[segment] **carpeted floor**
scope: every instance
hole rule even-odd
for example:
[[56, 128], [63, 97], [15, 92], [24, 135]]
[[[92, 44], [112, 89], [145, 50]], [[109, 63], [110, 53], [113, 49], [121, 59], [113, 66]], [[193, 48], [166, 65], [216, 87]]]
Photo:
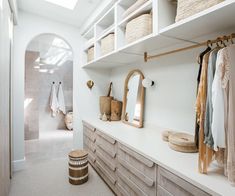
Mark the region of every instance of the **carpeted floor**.
[[72, 144], [72, 133], [58, 131], [57, 134], [51, 134], [40, 137], [40, 140], [36, 140], [28, 142], [26, 142], [26, 166], [25, 170], [14, 173], [13, 180], [12, 178], [11, 188], [9, 196], [111, 196], [115, 195], [112, 192], [98, 175], [93, 169], [92, 167], [89, 167], [89, 178], [88, 182], [82, 185], [76, 186], [69, 184], [68, 179], [68, 166], [67, 153], [71, 150]]

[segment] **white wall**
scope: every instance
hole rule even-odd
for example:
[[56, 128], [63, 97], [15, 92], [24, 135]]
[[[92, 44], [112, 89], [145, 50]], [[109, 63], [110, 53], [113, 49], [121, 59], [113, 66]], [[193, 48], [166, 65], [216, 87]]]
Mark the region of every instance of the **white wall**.
[[[80, 61], [79, 55], [81, 54], [81, 39], [79, 30], [77, 28], [48, 20], [48, 19], [27, 13], [23, 12], [19, 12], [19, 21], [14, 33], [14, 55], [13, 78], [13, 134], [15, 170], [21, 169], [23, 165], [25, 153], [24, 152], [24, 109], [23, 105], [24, 99], [24, 64], [25, 52], [27, 45], [32, 39], [40, 34], [47, 33], [53, 33], [65, 39], [71, 46], [74, 52], [73, 83], [74, 92], [73, 93], [74, 119], [74, 148], [82, 147], [82, 127], [81, 118], [88, 116], [98, 116], [99, 111], [98, 108], [98, 97], [103, 94], [104, 94], [109, 82], [109, 71], [85, 71], [79, 67]], [[90, 79], [94, 80], [95, 85], [91, 92], [86, 85], [86, 81]]]
[[147, 63], [141, 64], [136, 64], [135, 66], [131, 66], [113, 69], [111, 75], [111, 79], [113, 83], [113, 88], [114, 96], [120, 100], [123, 98], [124, 81], [129, 71], [133, 69], [139, 69], [145, 74], [143, 75], [155, 81], [155, 86], [148, 89], [146, 89], [145, 104], [145, 118], [144, 120], [145, 126], [158, 126], [175, 129], [181, 131], [187, 131], [194, 134], [195, 112], [196, 88], [198, 68], [197, 60], [197, 56], [200, 52], [200, 49], [192, 51], [180, 53], [173, 55], [169, 55], [161, 58], [155, 59]]

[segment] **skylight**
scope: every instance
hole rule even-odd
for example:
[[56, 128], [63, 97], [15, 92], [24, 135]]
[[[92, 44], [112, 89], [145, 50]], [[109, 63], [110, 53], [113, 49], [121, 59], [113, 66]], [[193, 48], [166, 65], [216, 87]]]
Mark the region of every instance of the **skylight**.
[[79, 0], [44, 0], [48, 2], [62, 7], [73, 10], [75, 7], [78, 1]]

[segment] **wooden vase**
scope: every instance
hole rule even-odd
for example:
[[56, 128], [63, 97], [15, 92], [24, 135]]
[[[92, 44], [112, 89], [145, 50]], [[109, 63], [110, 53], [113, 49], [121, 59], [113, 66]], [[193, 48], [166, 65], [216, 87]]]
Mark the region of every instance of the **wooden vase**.
[[121, 120], [122, 108], [122, 102], [116, 100], [112, 100], [111, 103], [111, 121], [117, 121]]

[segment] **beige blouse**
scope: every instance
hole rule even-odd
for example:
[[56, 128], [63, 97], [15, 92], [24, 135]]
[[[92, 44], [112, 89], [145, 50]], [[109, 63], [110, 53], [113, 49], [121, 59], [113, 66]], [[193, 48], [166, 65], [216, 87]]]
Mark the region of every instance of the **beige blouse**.
[[223, 70], [221, 81], [222, 81], [222, 87], [224, 91], [224, 98], [225, 118], [225, 130], [227, 134], [226, 143], [226, 151], [225, 158], [226, 156], [225, 167], [225, 172], [228, 176], [228, 180], [234, 185], [235, 185], [235, 46], [234, 44], [232, 45], [227, 47], [223, 49], [221, 53], [223, 60], [223, 64], [221, 65]]

